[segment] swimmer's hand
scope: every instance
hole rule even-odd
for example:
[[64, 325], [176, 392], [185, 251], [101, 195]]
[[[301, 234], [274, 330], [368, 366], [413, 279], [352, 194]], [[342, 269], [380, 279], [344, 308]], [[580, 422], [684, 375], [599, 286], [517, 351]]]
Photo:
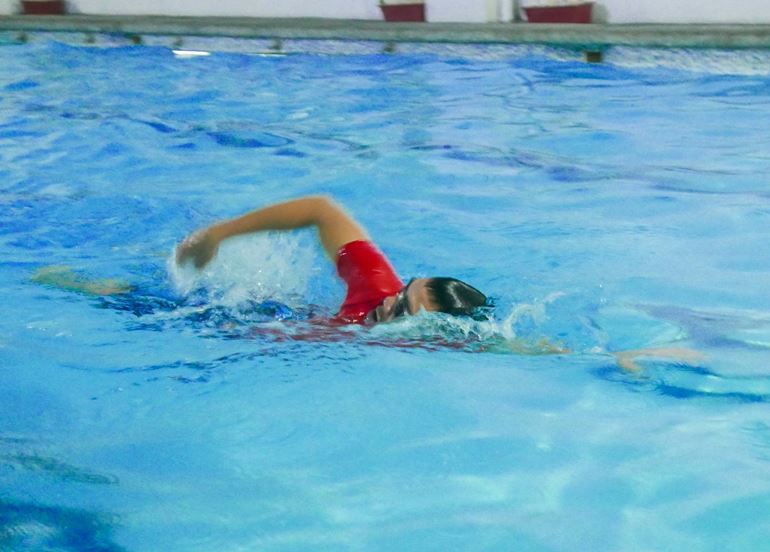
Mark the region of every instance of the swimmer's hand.
[[680, 362], [691, 365], [696, 365], [705, 359], [704, 355], [698, 351], [684, 348], [650, 348], [617, 352], [611, 353], [615, 356], [618, 366], [628, 373], [638, 373], [642, 372], [641, 366], [636, 362], [639, 357], [656, 357]]
[[179, 266], [187, 261], [192, 260], [196, 269], [201, 269], [207, 265], [217, 253], [221, 241], [213, 227], [211, 227], [196, 232], [187, 237], [178, 247], [176, 251], [176, 261]]

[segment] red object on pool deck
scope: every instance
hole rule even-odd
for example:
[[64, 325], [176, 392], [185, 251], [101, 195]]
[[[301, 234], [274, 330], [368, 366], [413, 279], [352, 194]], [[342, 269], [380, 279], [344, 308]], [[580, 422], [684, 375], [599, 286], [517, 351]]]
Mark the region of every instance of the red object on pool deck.
[[23, 14], [32, 15], [64, 15], [66, 12], [64, 0], [22, 0]]
[[384, 15], [385, 21], [394, 22], [425, 22], [425, 7], [424, 3], [415, 3], [413, 4], [381, 4], [380, 7]]
[[588, 2], [581, 4], [558, 6], [524, 7], [524, 11], [527, 17], [527, 21], [531, 23], [579, 23], [584, 24], [591, 23], [592, 17], [592, 9], [595, 2]]

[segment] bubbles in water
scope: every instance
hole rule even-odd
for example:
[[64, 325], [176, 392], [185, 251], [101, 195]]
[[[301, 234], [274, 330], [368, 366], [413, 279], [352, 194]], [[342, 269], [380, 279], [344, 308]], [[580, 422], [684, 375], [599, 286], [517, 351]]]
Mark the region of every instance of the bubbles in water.
[[274, 300], [293, 306], [303, 305], [308, 284], [314, 272], [315, 252], [311, 247], [302, 244], [299, 235], [287, 233], [266, 233], [228, 239], [222, 243], [216, 256], [203, 270], [197, 270], [190, 261], [182, 266], [176, 265], [174, 251], [169, 255], [167, 263], [169, 277], [174, 288], [180, 295], [187, 297], [195, 293], [205, 293], [207, 303], [233, 307], [245, 301], [257, 301]]

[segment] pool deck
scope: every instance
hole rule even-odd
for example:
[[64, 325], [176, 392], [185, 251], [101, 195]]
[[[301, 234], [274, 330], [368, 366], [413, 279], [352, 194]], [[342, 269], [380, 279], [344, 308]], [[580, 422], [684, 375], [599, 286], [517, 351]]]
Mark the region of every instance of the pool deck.
[[387, 23], [383, 21], [295, 18], [272, 19], [236, 17], [108, 16], [83, 15], [49, 16], [0, 16], [0, 31], [110, 33], [133, 35], [213, 36], [247, 38], [366, 40], [389, 42], [434, 42], [490, 44], [543, 44], [584, 49], [600, 49], [611, 46], [683, 48], [770, 49], [770, 25], [592, 24], [588, 25], [507, 23], [473, 24], [463, 23]]

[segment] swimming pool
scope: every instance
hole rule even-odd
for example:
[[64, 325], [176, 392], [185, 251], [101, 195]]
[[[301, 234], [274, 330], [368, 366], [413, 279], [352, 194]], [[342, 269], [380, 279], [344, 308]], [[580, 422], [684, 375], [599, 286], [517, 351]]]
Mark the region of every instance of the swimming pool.
[[[733, 54], [674, 52], [691, 70], [657, 66], [661, 57], [619, 55], [606, 65], [589, 65], [538, 49], [516, 48], [471, 60], [424, 51], [391, 55], [187, 55], [159, 47], [98, 49], [49, 42], [0, 47], [1, 286], [4, 308], [0, 331], [0, 546], [17, 550], [763, 550], [770, 536], [770, 372], [770, 257], [766, 254], [770, 216], [766, 116], [770, 101], [770, 72], [750, 63], [742, 75], [708, 71], [708, 61]], [[195, 227], [271, 202], [307, 193], [333, 194], [363, 221], [403, 276], [443, 274], [465, 278], [496, 299], [493, 321], [453, 321], [426, 316], [372, 329], [351, 328], [306, 340], [307, 317], [334, 313], [343, 291], [308, 234], [269, 236], [230, 242], [202, 280], [167, 267], [174, 244]], [[42, 267], [66, 266], [89, 278], [119, 278], [135, 287], [127, 296], [89, 297], [32, 281]], [[624, 374], [607, 351], [674, 344], [702, 351], [707, 359], [693, 366], [664, 359], [644, 359], [642, 374]], [[536, 356], [543, 338], [573, 352]]]

